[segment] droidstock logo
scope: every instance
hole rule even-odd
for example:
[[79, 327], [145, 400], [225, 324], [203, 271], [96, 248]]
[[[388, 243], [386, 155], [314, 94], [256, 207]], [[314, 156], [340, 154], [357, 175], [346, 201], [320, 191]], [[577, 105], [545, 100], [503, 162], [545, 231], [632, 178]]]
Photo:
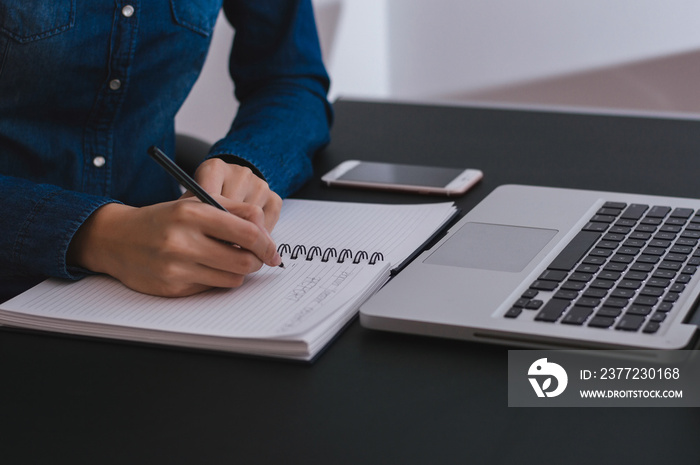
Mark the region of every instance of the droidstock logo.
[[[566, 372], [563, 367], [555, 363], [547, 361], [547, 358], [541, 358], [533, 363], [530, 367], [528, 371], [529, 380], [538, 397], [555, 397], [561, 394], [566, 388], [568, 381], [568, 377]], [[552, 378], [556, 379], [556, 384], [554, 388], [550, 390], [552, 387]]]

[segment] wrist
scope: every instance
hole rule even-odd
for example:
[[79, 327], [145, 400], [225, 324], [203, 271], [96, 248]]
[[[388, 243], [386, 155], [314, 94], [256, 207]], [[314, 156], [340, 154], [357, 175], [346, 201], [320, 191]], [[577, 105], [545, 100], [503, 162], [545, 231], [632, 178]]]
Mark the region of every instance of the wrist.
[[109, 257], [110, 245], [114, 244], [119, 230], [119, 225], [124, 224], [124, 215], [134, 208], [118, 203], [108, 203], [94, 211], [79, 228], [71, 240], [68, 250], [66, 259], [68, 265], [80, 267], [98, 273], [108, 273], [109, 267]]

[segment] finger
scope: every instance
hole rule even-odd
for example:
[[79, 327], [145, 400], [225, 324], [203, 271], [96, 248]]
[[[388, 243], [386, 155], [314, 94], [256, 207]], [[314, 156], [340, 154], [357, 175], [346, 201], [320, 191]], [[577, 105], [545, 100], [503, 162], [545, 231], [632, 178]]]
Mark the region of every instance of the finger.
[[231, 245], [208, 237], [207, 240], [202, 240], [198, 246], [197, 250], [193, 252], [193, 259], [198, 263], [212, 269], [242, 276], [258, 271], [262, 267], [263, 263], [255, 254], [238, 246]]
[[195, 268], [198, 284], [210, 287], [223, 288], [234, 288], [239, 287], [245, 282], [245, 274], [240, 274], [226, 271], [216, 268], [211, 268], [204, 265], [200, 265]]
[[226, 170], [228, 165], [220, 159], [210, 159], [202, 163], [197, 169], [194, 176], [195, 181], [206, 191], [211, 194], [219, 194], [222, 192], [224, 184], [226, 180]]
[[211, 215], [211, 219], [202, 222], [203, 233], [209, 236], [238, 245], [242, 248], [251, 252], [269, 266], [278, 266], [281, 262], [275, 243], [265, 228], [264, 221], [264, 214], [261, 208], [249, 204], [239, 203], [231, 207], [230, 213], [222, 212], [218, 210], [209, 210], [207, 214]]

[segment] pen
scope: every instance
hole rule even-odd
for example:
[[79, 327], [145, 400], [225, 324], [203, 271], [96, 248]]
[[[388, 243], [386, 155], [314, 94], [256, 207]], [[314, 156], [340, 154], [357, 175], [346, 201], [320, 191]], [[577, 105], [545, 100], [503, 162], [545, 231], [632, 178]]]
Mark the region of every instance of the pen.
[[[210, 195], [191, 177], [184, 171], [173, 161], [168, 157], [156, 146], [151, 146], [148, 150], [148, 154], [186, 189], [196, 196], [201, 202], [208, 204], [228, 213], [228, 210], [220, 204]], [[284, 268], [284, 264], [280, 263], [279, 267]]]

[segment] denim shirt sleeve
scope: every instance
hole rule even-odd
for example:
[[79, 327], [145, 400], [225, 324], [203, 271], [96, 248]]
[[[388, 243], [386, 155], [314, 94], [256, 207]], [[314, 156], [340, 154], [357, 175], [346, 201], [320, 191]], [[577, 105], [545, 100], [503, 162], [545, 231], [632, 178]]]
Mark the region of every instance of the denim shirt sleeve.
[[228, 135], [213, 146], [210, 157], [230, 154], [239, 157], [255, 166], [269, 183], [272, 189], [284, 198], [301, 187], [312, 175], [311, 160], [314, 154], [329, 141], [329, 129], [332, 119], [332, 109], [326, 97], [329, 86], [329, 78], [323, 64], [310, 0], [261, 0], [257, 1], [226, 1], [224, 7], [226, 14], [236, 31], [229, 67], [235, 86], [235, 94], [241, 104]]
[[[11, 276], [38, 276], [47, 275], [71, 279], [78, 279], [86, 274], [85, 270], [69, 267], [66, 262], [67, 249], [73, 236], [82, 223], [99, 207], [114, 200], [66, 190], [47, 184], [37, 184], [21, 179], [0, 175], [0, 202], [3, 206], [4, 224], [0, 238], [0, 263], [3, 269], [0, 275]], [[4, 269], [7, 265], [10, 269]]]

